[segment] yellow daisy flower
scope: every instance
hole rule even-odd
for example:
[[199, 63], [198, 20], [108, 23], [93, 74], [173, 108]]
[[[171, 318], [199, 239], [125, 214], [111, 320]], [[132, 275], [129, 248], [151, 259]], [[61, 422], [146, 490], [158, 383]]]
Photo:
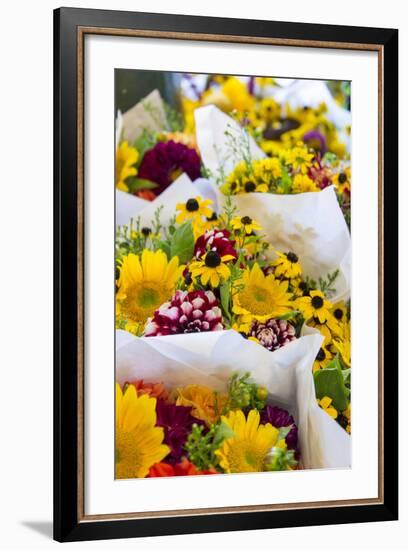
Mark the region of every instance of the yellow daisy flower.
[[230, 269], [224, 264], [229, 261], [235, 259], [233, 255], [225, 255], [221, 257], [216, 251], [211, 250], [203, 256], [202, 260], [193, 262], [189, 265], [189, 270], [193, 279], [200, 277], [202, 285], [206, 285], [209, 283], [214, 288], [218, 287], [222, 280], [228, 280], [230, 276]]
[[302, 272], [302, 268], [299, 262], [298, 256], [293, 252], [282, 253], [278, 251], [274, 251], [279, 257], [271, 263], [275, 268], [275, 276], [283, 276], [292, 279], [300, 276]]
[[231, 225], [234, 230], [244, 230], [247, 235], [249, 235], [254, 231], [263, 229], [258, 223], [248, 216], [241, 217], [237, 216], [231, 221]]
[[351, 171], [349, 167], [348, 167], [334, 175], [332, 180], [334, 184], [340, 193], [346, 192], [350, 193], [351, 187]]
[[209, 426], [218, 421], [228, 399], [227, 395], [218, 393], [205, 386], [195, 385], [190, 385], [176, 389], [172, 397], [177, 405], [192, 407], [192, 415], [202, 420]]
[[118, 147], [116, 153], [116, 187], [121, 190], [126, 192], [130, 191], [125, 181], [130, 176], [134, 176], [137, 174], [137, 170], [134, 165], [137, 161], [139, 157], [138, 151], [133, 147], [129, 146], [128, 141], [123, 141]]
[[166, 254], [160, 250], [154, 252], [144, 248], [141, 257], [132, 253], [124, 257], [120, 269], [120, 275], [118, 281], [119, 290], [116, 295], [121, 307], [121, 313], [125, 319], [134, 323], [143, 323], [153, 314], [156, 309], [170, 298], [174, 291], [176, 284], [184, 269], [184, 265], [179, 266], [178, 257], [173, 257], [169, 263]]
[[249, 412], [247, 420], [242, 410], [232, 411], [226, 416], [222, 416], [222, 421], [230, 427], [234, 433], [234, 437], [225, 440], [220, 448], [214, 452], [218, 456], [222, 469], [227, 473], [260, 472], [265, 470], [265, 464], [269, 451], [277, 442], [279, 434], [279, 430], [270, 424], [260, 425], [260, 415], [258, 411], [254, 409]]
[[240, 322], [245, 323], [253, 319], [264, 321], [270, 318], [282, 315], [292, 310], [292, 306], [295, 302], [290, 302], [291, 295], [287, 292], [288, 288], [288, 281], [281, 281], [275, 278], [272, 274], [265, 276], [258, 264], [255, 263], [250, 271], [248, 268], [244, 273], [243, 278], [237, 283], [243, 287], [233, 297], [233, 312], [242, 316]]
[[326, 348], [322, 346], [317, 354], [313, 365], [313, 373], [317, 371], [326, 367], [330, 362], [333, 358], [333, 354]]
[[336, 409], [331, 405], [332, 401], [332, 399], [327, 396], [322, 397], [324, 398], [320, 399], [317, 400], [318, 404], [331, 418], [336, 419], [338, 415], [338, 413]]
[[302, 142], [298, 142], [296, 146], [286, 151], [285, 160], [286, 165], [290, 165], [296, 171], [306, 174], [308, 170], [312, 165], [313, 153], [309, 153], [307, 148]]
[[332, 318], [331, 310], [332, 306], [331, 302], [325, 299], [323, 292], [316, 290], [310, 291], [310, 296], [306, 296], [299, 298], [297, 298], [295, 303], [297, 308], [301, 311], [306, 320], [316, 317], [321, 324]]
[[307, 321], [307, 326], [309, 326], [317, 329], [325, 338], [323, 345], [327, 346], [331, 343], [334, 336], [340, 337], [342, 333], [342, 327], [333, 317], [329, 317], [325, 322], [321, 323], [317, 317], [313, 317]]
[[188, 199], [185, 203], [179, 203], [176, 205], [176, 209], [179, 213], [176, 218], [176, 222], [180, 224], [184, 223], [186, 221], [202, 221], [202, 217], [207, 218], [211, 217], [213, 213], [212, 209], [208, 207], [213, 201], [209, 199], [202, 200], [198, 195], [197, 197]]
[[302, 174], [296, 174], [293, 179], [292, 192], [296, 194], [300, 193], [311, 192], [315, 192], [320, 191], [319, 187], [315, 183], [313, 180], [306, 175]]
[[169, 447], [163, 444], [164, 434], [163, 428], [155, 426], [156, 422], [156, 399], [145, 394], [138, 397], [134, 385], [129, 385], [124, 394], [118, 384], [116, 384], [116, 421], [115, 444], [116, 479], [142, 478], [146, 477], [152, 465], [162, 460], [170, 451]]
[[227, 97], [233, 110], [234, 109], [240, 112], [249, 111], [253, 106], [255, 101], [253, 96], [249, 93], [246, 85], [235, 77], [229, 77], [223, 84], [221, 88], [221, 92]]
[[351, 366], [351, 342], [350, 327], [350, 323], [345, 323], [343, 326], [343, 333], [341, 338], [333, 338], [332, 343], [333, 347], [340, 353], [343, 360], [345, 364], [349, 367]]

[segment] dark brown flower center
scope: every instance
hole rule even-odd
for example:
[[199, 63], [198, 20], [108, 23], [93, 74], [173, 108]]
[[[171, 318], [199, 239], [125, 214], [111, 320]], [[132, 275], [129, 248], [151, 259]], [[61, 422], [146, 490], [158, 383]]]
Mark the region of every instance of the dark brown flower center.
[[211, 222], [212, 221], [216, 221], [218, 218], [217, 213], [214, 211], [211, 216], [212, 217], [206, 217], [207, 221]]
[[186, 203], [186, 207], [187, 211], [191, 212], [198, 211], [199, 209], [199, 205], [198, 201], [194, 198], [190, 198]]
[[287, 258], [289, 262], [293, 263], [297, 263], [298, 261], [298, 257], [295, 253], [291, 252], [288, 252], [286, 255]]
[[244, 225], [250, 225], [252, 223], [252, 219], [248, 216], [245, 216], [241, 218], [241, 223]]
[[326, 355], [324, 350], [322, 349], [324, 348], [320, 348], [320, 349], [316, 357], [316, 360], [321, 361], [323, 361], [325, 359]]
[[343, 172], [341, 172], [338, 177], [338, 180], [340, 184], [344, 184], [347, 180], [347, 175]]
[[211, 268], [215, 268], [221, 264], [221, 259], [219, 255], [216, 251], [209, 251], [206, 256], [205, 259], [205, 264], [206, 266]]
[[340, 308], [336, 308], [338, 309], [335, 309], [334, 314], [335, 318], [339, 320], [341, 320], [343, 316], [343, 312]]
[[323, 299], [319, 296], [314, 296], [311, 301], [311, 303], [314, 309], [320, 309], [323, 305]]
[[231, 190], [233, 191], [237, 188], [237, 184], [236, 182], [232, 182], [231, 186]]
[[245, 190], [247, 193], [255, 191], [256, 187], [255, 183], [251, 181], [245, 183]]
[[146, 237], [150, 235], [151, 233], [151, 229], [148, 227], [144, 227], [141, 229], [141, 233]]

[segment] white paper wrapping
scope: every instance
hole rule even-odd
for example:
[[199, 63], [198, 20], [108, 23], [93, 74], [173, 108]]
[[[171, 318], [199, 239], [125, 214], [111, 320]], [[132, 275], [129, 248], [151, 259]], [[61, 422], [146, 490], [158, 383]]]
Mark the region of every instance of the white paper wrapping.
[[245, 339], [233, 330], [216, 332], [145, 338], [139, 338], [123, 331], [116, 331], [116, 380], [120, 384], [137, 379], [148, 381], [163, 381], [169, 389], [190, 384], [202, 384], [220, 391], [225, 391], [227, 380], [233, 372], [249, 372], [256, 382], [267, 387], [272, 403], [284, 407], [294, 416], [298, 426], [303, 468], [341, 468], [350, 467], [350, 436], [317, 405], [312, 374], [313, 361], [321, 345], [323, 338], [317, 331], [306, 327], [305, 335], [275, 352], [270, 352], [261, 346]]
[[[349, 231], [338, 203], [333, 186], [315, 193], [304, 193], [293, 195], [280, 195], [264, 193], [248, 193], [241, 195], [235, 195], [233, 199], [241, 216], [247, 215], [258, 221], [262, 226], [267, 241], [279, 251], [294, 251], [299, 257], [306, 275], [316, 279], [320, 277], [325, 278], [329, 272], [340, 269], [340, 274], [335, 283], [336, 292], [332, 296], [333, 300], [348, 299], [350, 294], [350, 255], [351, 243]], [[215, 174], [222, 165], [227, 176], [242, 158], [231, 158], [226, 131], [244, 132], [235, 121], [214, 106], [207, 106], [195, 110], [197, 141], [204, 164]], [[254, 159], [264, 158], [265, 154], [259, 149], [253, 140], [249, 138], [250, 153]], [[218, 202], [222, 203], [225, 199], [218, 191]]]
[[160, 217], [162, 224], [167, 224], [176, 213], [176, 205], [196, 196], [213, 200], [212, 208], [217, 209], [217, 194], [214, 188], [209, 181], [202, 178], [198, 179], [193, 182], [186, 174], [182, 174], [168, 187], [157, 197], [152, 201], [148, 201], [134, 196], [116, 189], [116, 225], [118, 226], [130, 223], [131, 218], [135, 219], [140, 216], [141, 226], [145, 226], [150, 227], [156, 210], [162, 206]]

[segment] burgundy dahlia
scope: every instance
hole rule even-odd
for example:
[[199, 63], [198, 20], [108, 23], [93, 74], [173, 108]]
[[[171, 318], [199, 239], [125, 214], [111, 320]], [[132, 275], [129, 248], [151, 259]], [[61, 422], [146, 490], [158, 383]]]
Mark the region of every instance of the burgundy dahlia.
[[170, 140], [166, 142], [159, 142], [150, 150], [145, 153], [138, 172], [138, 177], [152, 181], [158, 184], [158, 187], [153, 190], [154, 194], [157, 196], [167, 188], [180, 174], [185, 173], [189, 176], [192, 181], [200, 177], [200, 158], [196, 151], [183, 144]]
[[170, 453], [165, 457], [165, 462], [174, 463], [178, 462], [185, 453], [184, 446], [191, 431], [193, 424], [197, 424], [205, 426], [204, 422], [192, 416], [191, 413], [192, 407], [182, 406], [167, 403], [159, 398], [156, 405], [156, 410], [157, 416], [156, 425], [164, 428], [164, 443], [170, 447]]
[[285, 320], [275, 319], [270, 319], [265, 322], [254, 321], [252, 322], [248, 336], [254, 337], [258, 339], [261, 345], [270, 351], [274, 351], [282, 347], [296, 339], [296, 332], [294, 326]]
[[210, 250], [217, 252], [220, 257], [227, 255], [231, 255], [235, 258], [239, 257], [234, 247], [235, 243], [235, 240], [230, 240], [230, 232], [227, 230], [212, 229], [207, 231], [198, 238], [195, 244], [194, 254], [195, 258], [199, 260]]
[[297, 450], [298, 440], [298, 430], [293, 417], [284, 409], [276, 406], [268, 405], [260, 412], [261, 417], [260, 421], [262, 424], [271, 423], [276, 428], [282, 428], [292, 426], [292, 427], [285, 439], [288, 448], [290, 449]]
[[333, 176], [332, 172], [329, 167], [322, 164], [320, 155], [318, 155], [315, 160], [313, 164], [308, 171], [308, 175], [316, 184], [320, 189], [324, 189], [331, 184], [332, 176]]
[[172, 298], [171, 301], [164, 304], [155, 312], [152, 320], [148, 322], [145, 331], [145, 336], [159, 336], [186, 333], [222, 330], [222, 316], [218, 301], [212, 291], [205, 291], [199, 290], [190, 292], [178, 290]]

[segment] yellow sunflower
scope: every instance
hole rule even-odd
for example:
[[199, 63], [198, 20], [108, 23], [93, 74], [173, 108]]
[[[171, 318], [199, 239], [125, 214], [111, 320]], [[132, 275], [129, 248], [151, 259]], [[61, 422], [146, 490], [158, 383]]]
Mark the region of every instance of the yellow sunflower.
[[231, 225], [234, 230], [241, 230], [245, 231], [246, 235], [250, 235], [254, 231], [263, 229], [258, 223], [248, 216], [241, 217], [237, 216], [231, 221]]
[[190, 220], [195, 221], [202, 221], [202, 217], [207, 218], [212, 217], [213, 211], [209, 206], [213, 201], [209, 199], [202, 200], [198, 195], [197, 197], [188, 199], [185, 203], [178, 203], [176, 206], [177, 211], [179, 212], [176, 218], [176, 222], [180, 224]]
[[227, 262], [236, 259], [231, 255], [220, 256], [216, 251], [210, 250], [203, 256], [201, 260], [193, 262], [189, 265], [189, 270], [193, 279], [200, 277], [201, 282], [204, 286], [209, 283], [214, 288], [218, 287], [222, 280], [228, 280], [231, 273], [229, 268], [224, 264]]
[[172, 397], [177, 405], [192, 407], [192, 415], [199, 419], [203, 420], [209, 426], [215, 423], [219, 418], [227, 402], [228, 398], [225, 394], [220, 394], [207, 387], [198, 385], [189, 385], [184, 387], [176, 389]]
[[283, 276], [290, 279], [299, 277], [302, 272], [302, 268], [299, 262], [299, 258], [295, 253], [290, 251], [286, 253], [275, 251], [278, 256], [278, 258], [271, 263], [275, 268], [275, 275], [279, 277]]
[[316, 317], [321, 324], [332, 318], [331, 310], [332, 306], [331, 302], [325, 299], [323, 292], [316, 290], [310, 291], [310, 296], [306, 296], [296, 299], [296, 306], [302, 313], [306, 320]]
[[166, 254], [160, 250], [154, 252], [144, 248], [141, 258], [137, 255], [131, 253], [124, 257], [120, 269], [120, 275], [118, 281], [119, 290], [115, 296], [120, 303], [120, 311], [124, 318], [133, 323], [143, 323], [153, 314], [156, 309], [170, 298], [174, 291], [177, 282], [183, 271], [185, 266], [179, 266], [178, 257], [173, 257], [169, 263]]
[[146, 477], [152, 465], [162, 460], [170, 451], [169, 447], [163, 444], [164, 434], [163, 428], [155, 426], [156, 422], [156, 399], [145, 394], [138, 397], [134, 385], [129, 385], [124, 394], [118, 384], [116, 384], [116, 416], [115, 451], [116, 479], [141, 478]]
[[271, 274], [265, 275], [258, 264], [254, 264], [251, 270], [248, 269], [244, 272], [243, 277], [238, 283], [241, 288], [233, 297], [233, 312], [241, 316], [240, 322], [245, 323], [253, 319], [264, 321], [272, 317], [277, 317], [291, 311], [294, 302], [290, 302], [291, 294], [287, 293], [288, 287], [288, 281], [281, 281], [277, 279]]
[[254, 409], [249, 412], [247, 420], [242, 410], [232, 411], [226, 416], [222, 416], [222, 421], [230, 427], [234, 433], [234, 437], [225, 440], [220, 448], [214, 452], [218, 456], [222, 469], [227, 473], [261, 472], [265, 470], [265, 464], [269, 451], [277, 442], [279, 434], [279, 430], [270, 424], [260, 425], [260, 415], [258, 411]]
[[129, 146], [128, 141], [123, 141], [118, 147], [116, 153], [116, 187], [121, 190], [126, 192], [130, 191], [125, 181], [129, 176], [133, 176], [137, 174], [137, 170], [134, 165], [137, 161], [139, 157], [138, 151], [133, 147]]

